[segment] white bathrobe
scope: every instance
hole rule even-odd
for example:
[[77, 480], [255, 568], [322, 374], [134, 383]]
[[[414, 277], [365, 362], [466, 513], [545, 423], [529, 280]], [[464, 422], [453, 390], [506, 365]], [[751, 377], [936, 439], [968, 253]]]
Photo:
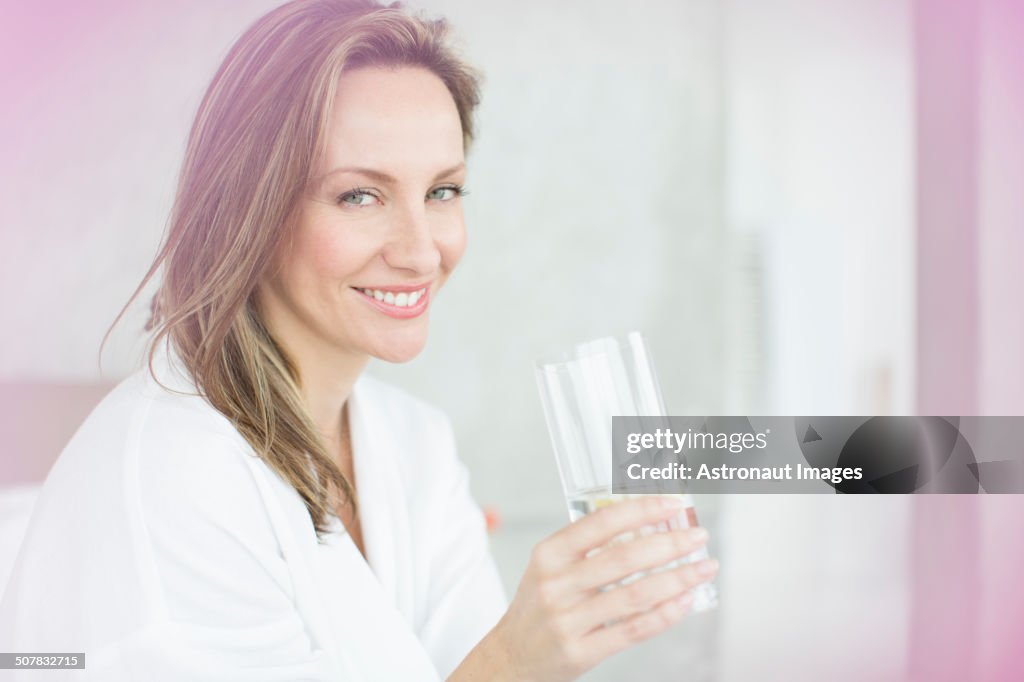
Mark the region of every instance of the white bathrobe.
[[348, 399], [355, 474], [367, 560], [335, 518], [327, 544], [318, 544], [311, 520], [298, 493], [260, 459], [227, 419], [196, 393], [178, 356], [162, 347], [154, 365], [161, 383], [188, 396], [165, 390], [143, 368], [114, 389], [85, 421], [56, 462], [44, 484], [0, 606], [0, 652], [85, 652], [85, 671], [0, 671], [0, 680], [190, 681], [414, 681], [444, 679], [502, 615], [507, 602], [488, 548], [483, 515], [469, 494], [467, 470], [456, 455], [451, 426], [443, 413], [396, 388], [363, 374]]

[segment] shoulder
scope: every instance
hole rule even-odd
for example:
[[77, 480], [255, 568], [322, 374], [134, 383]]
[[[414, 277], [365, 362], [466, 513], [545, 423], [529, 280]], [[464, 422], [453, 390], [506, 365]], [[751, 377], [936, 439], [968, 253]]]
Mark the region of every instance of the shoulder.
[[[198, 525], [205, 523], [242, 530], [264, 521], [259, 510], [263, 505], [256, 477], [260, 474], [256, 454], [228, 418], [218, 411], [184, 375], [171, 374], [166, 358], [158, 356], [152, 368], [146, 362], [108, 394], [84, 423], [63, 455], [62, 487], [79, 486], [87, 478], [90, 483], [88, 495], [93, 498], [101, 488], [114, 494], [129, 514], [141, 519], [149, 532], [185, 535], [195, 532]], [[99, 479], [103, 486], [93, 485]]]
[[[279, 556], [281, 527], [276, 524], [269, 505], [278, 504], [290, 512], [293, 503], [304, 513], [301, 499], [259, 457], [231, 422], [199, 394], [178, 394], [154, 386], [150, 378], [146, 413], [129, 436], [129, 451], [126, 459], [129, 500], [134, 500], [146, 541], [168, 591], [167, 600], [174, 611], [176, 589], [181, 600], [191, 599], [187, 589], [174, 587], [174, 579], [181, 587], [202, 573], [208, 557], [216, 555], [221, 563], [239, 572], [255, 558], [283, 587], [286, 583]], [[201, 600], [185, 608], [190, 613], [206, 609]]]
[[[31, 525], [21, 548], [21, 584], [35, 584], [42, 592], [33, 597], [40, 604], [47, 602], [45, 591], [54, 589], [32, 576], [74, 573], [76, 579], [63, 590], [64, 599], [49, 602], [67, 604], [69, 608], [92, 609], [130, 596], [143, 611], [163, 602], [168, 577], [203, 566], [215, 557], [231, 557], [230, 566], [243, 566], [245, 557], [267, 557], [262, 565], [275, 567], [277, 542], [265, 508], [261, 472], [249, 456], [242, 438], [220, 414], [199, 395], [171, 393], [157, 385], [144, 367], [119, 383], [88, 416], [51, 470], [35, 503]], [[96, 630], [95, 638], [107, 637], [109, 632]]]
[[136, 469], [140, 495], [144, 506], [152, 510], [168, 508], [172, 503], [189, 505], [197, 512], [216, 513], [226, 517], [247, 515], [259, 502], [255, 475], [259, 459], [250, 445], [232, 423], [190, 384], [163, 381], [167, 376], [149, 375], [144, 378], [144, 407], [129, 433], [128, 454]]
[[139, 462], [173, 458], [180, 464], [191, 458], [201, 457], [200, 452], [237, 456], [244, 448], [245, 441], [230, 422], [193, 388], [189, 391], [181, 384], [171, 386], [163, 385], [152, 376], [148, 367], [142, 367], [117, 384], [94, 408], [76, 431], [59, 456], [47, 479], [47, 486], [52, 487], [62, 482], [78, 486], [104, 479], [111, 485], [122, 480], [127, 467], [136, 467]]
[[252, 450], [231, 422], [202, 396], [194, 385], [180, 381], [168, 381], [168, 375], [157, 367], [156, 376], [145, 365], [117, 386], [90, 416], [83, 428], [95, 433], [85, 444], [86, 456], [102, 456], [94, 446], [98, 438], [114, 445], [109, 454], [128, 475], [129, 479], [137, 481], [144, 499], [147, 495], [174, 487], [187, 487], [182, 493], [194, 493], [208, 478], [223, 480], [229, 471], [238, 476], [242, 471], [245, 455]]

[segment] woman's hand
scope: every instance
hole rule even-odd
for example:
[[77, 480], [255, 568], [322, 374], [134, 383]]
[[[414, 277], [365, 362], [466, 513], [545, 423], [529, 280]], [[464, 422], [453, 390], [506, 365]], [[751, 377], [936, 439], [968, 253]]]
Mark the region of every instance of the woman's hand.
[[599, 589], [635, 573], [656, 568], [693, 552], [706, 542], [706, 530], [694, 528], [654, 533], [626, 541], [607, 544], [621, 534], [664, 521], [683, 512], [678, 498], [654, 496], [611, 504], [560, 530], [537, 545], [511, 605], [497, 626], [479, 643], [449, 680], [509, 680], [551, 682], [574, 679], [607, 657], [671, 627], [688, 612], [692, 601], [689, 589], [715, 576], [718, 562], [707, 560], [647, 575], [628, 584], [603, 591]]

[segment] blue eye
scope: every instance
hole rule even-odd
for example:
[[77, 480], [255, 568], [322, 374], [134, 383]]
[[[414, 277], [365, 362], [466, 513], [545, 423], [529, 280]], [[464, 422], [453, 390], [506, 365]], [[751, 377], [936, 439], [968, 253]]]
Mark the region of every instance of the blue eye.
[[369, 206], [376, 200], [376, 196], [367, 190], [356, 188], [339, 196], [337, 200], [339, 204], [343, 204], [351, 206], [360, 207]]
[[454, 198], [464, 196], [468, 193], [462, 185], [448, 185], [436, 188], [430, 192], [429, 197], [440, 201], [450, 201]]

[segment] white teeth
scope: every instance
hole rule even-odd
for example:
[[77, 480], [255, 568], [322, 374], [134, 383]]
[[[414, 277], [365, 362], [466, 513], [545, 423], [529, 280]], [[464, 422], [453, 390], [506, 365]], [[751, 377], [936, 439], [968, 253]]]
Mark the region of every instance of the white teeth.
[[397, 307], [412, 307], [426, 294], [426, 288], [412, 292], [401, 292], [397, 293], [373, 289], [360, 289], [360, 291], [366, 295], [375, 299]]

